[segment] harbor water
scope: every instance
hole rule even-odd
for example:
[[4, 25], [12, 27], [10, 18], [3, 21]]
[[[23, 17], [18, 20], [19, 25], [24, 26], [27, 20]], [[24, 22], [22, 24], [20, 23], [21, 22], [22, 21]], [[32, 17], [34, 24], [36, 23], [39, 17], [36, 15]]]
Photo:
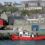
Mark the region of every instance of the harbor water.
[[35, 41], [14, 41], [8, 40], [4, 40], [2, 41], [1, 39], [0, 44], [1, 45], [44, 45], [45, 44], [45, 40]]

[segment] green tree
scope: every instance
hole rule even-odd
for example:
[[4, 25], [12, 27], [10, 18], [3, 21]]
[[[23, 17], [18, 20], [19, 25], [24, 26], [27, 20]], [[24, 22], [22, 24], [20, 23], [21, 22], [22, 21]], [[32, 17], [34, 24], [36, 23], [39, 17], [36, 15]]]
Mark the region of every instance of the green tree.
[[0, 18], [2, 13], [3, 13], [1, 9], [0, 11]]
[[10, 6], [6, 7], [4, 7], [3, 12], [11, 12], [12, 13], [18, 11], [18, 8]]
[[31, 10], [30, 13], [35, 14], [42, 13], [42, 10]]
[[21, 13], [22, 16], [25, 16], [27, 14], [29, 16], [33, 14], [41, 14], [42, 12], [42, 10], [29, 10], [31, 11], [27, 10], [22, 10]]
[[21, 16], [30, 15], [30, 12], [27, 10], [22, 10], [21, 12]]
[[11, 13], [18, 11], [18, 8], [14, 8], [14, 7], [10, 9]]

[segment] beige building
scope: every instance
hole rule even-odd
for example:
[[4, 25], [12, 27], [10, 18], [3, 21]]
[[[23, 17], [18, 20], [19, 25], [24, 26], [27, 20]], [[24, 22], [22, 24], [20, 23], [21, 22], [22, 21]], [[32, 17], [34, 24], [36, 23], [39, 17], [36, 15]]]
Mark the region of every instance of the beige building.
[[5, 12], [1, 14], [1, 18], [7, 21], [8, 21], [8, 17], [5, 13]]

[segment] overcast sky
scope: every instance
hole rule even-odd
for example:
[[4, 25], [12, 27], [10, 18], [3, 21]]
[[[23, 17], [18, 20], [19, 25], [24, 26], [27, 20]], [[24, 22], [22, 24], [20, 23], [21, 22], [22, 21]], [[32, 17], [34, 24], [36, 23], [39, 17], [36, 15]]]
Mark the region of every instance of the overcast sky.
[[0, 2], [12, 2], [17, 1], [15, 2], [20, 2], [22, 0], [0, 0]]
[[[0, 2], [7, 2], [8, 1], [8, 2], [13, 2], [16, 1], [16, 2], [25, 1], [25, 0], [0, 0]], [[42, 1], [45, 1], [45, 0]], [[26, 1], [28, 1], [26, 0]]]

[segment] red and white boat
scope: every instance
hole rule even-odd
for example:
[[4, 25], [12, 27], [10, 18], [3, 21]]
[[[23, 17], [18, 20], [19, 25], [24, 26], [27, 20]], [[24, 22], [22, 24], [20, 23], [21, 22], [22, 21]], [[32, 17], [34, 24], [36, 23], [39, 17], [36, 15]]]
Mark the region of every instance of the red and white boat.
[[14, 41], [17, 40], [31, 40], [29, 41], [34, 40], [45, 40], [45, 36], [41, 36], [31, 37], [25, 37], [27, 36], [23, 37], [21, 36], [17, 36], [14, 34], [10, 36], [10, 39]]

